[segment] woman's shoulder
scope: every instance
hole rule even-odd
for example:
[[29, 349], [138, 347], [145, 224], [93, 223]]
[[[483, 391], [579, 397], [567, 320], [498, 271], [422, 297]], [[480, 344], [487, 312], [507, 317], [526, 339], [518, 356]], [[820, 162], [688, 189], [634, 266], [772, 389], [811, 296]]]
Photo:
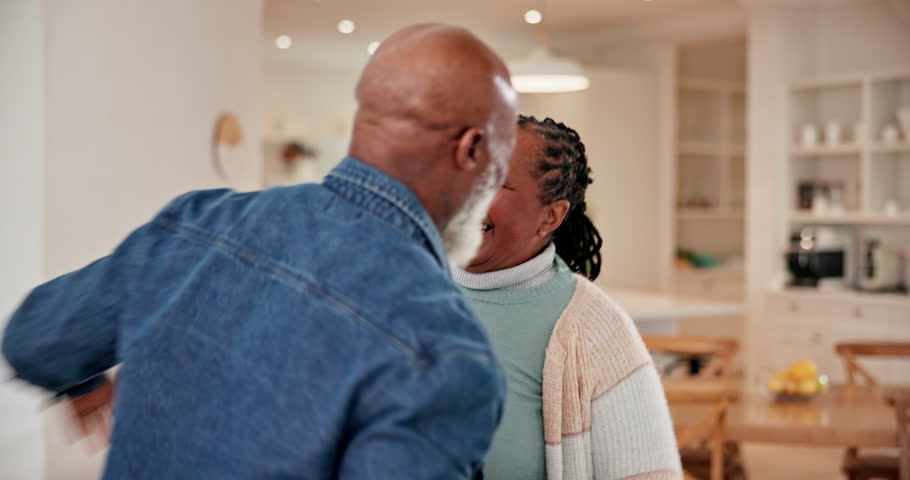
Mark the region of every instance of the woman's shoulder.
[[631, 319], [622, 306], [610, 297], [604, 289], [580, 274], [576, 274], [576, 285], [574, 293], [562, 316], [578, 328], [588, 329], [630, 327], [637, 332]]
[[567, 350], [582, 348], [595, 357], [610, 357], [609, 359], [598, 358], [598, 362], [609, 360], [614, 368], [625, 371], [639, 366], [651, 360], [636, 326], [626, 311], [601, 288], [586, 278], [579, 275], [576, 281], [576, 288], [572, 298], [556, 325], [551, 339], [561, 344]]

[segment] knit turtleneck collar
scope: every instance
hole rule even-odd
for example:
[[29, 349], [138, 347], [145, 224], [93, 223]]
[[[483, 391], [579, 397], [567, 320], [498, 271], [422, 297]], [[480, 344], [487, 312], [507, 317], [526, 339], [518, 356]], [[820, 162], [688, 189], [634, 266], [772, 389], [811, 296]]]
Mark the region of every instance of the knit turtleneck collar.
[[545, 283], [557, 274], [555, 245], [551, 242], [539, 255], [521, 264], [502, 270], [480, 273], [472, 273], [453, 265], [451, 267], [453, 278], [457, 284], [465, 288], [476, 290], [489, 290], [502, 289], [511, 290], [531, 288]]

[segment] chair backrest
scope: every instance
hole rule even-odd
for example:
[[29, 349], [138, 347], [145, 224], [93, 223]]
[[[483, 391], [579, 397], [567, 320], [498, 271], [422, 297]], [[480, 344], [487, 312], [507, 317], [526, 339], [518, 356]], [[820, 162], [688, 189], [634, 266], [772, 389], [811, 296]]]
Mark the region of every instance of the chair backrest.
[[910, 360], [910, 343], [886, 342], [846, 342], [835, 345], [835, 351], [843, 360], [847, 376], [847, 385], [854, 385], [859, 384], [861, 379], [868, 385], [876, 385], [879, 380], [857, 362], [857, 357], [906, 357]]
[[663, 385], [669, 404], [708, 404], [710, 408], [693, 423], [683, 428], [677, 429], [677, 442], [680, 449], [694, 442], [701, 441], [708, 441], [710, 453], [710, 480], [722, 480], [724, 469], [724, 453], [726, 422], [729, 405], [738, 395], [738, 391], [735, 386], [727, 382], [719, 380], [664, 380]]
[[739, 342], [733, 339], [691, 336], [645, 336], [643, 339], [647, 348], [652, 354], [657, 353], [669, 354], [678, 356], [699, 357], [710, 357], [708, 363], [701, 368], [697, 376], [702, 379], [715, 378], [727, 378], [731, 372], [731, 365], [734, 355], [739, 349]]
[[894, 408], [896, 416], [899, 452], [899, 480], [910, 480], [910, 390], [905, 388], [900, 390], [886, 393], [885, 397], [888, 404]]

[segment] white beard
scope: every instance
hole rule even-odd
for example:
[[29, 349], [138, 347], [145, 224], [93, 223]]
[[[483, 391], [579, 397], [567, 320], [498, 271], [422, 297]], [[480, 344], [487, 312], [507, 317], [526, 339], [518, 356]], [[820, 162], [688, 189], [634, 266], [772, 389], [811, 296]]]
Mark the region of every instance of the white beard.
[[496, 185], [497, 173], [497, 165], [491, 161], [487, 169], [480, 175], [463, 205], [454, 215], [443, 229], [442, 237], [451, 262], [459, 267], [463, 267], [474, 258], [483, 241], [483, 222], [487, 215], [490, 206], [498, 190]]

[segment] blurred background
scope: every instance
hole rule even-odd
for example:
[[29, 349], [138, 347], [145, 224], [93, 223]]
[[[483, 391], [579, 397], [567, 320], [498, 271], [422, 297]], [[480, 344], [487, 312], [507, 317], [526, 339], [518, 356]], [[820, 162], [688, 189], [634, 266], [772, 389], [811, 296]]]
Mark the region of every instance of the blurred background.
[[[628, 309], [644, 335], [734, 342], [723, 375], [747, 391], [729, 414], [729, 462], [753, 478], [853, 478], [849, 446], [886, 448], [884, 455], [897, 459], [896, 417], [876, 392], [867, 406], [841, 399], [839, 387], [857, 380], [849, 369], [859, 356], [877, 385], [910, 385], [910, 254], [910, 0], [464, 0], [460, 2], [397, 0], [0, 0], [0, 327], [30, 287], [99, 258], [176, 195], [189, 190], [225, 186], [247, 190], [320, 179], [346, 152], [355, 105], [353, 90], [358, 73], [384, 36], [409, 23], [435, 21], [467, 26], [493, 47], [530, 88], [549, 92], [521, 94], [522, 112], [553, 117], [578, 130], [588, 149], [595, 182], [589, 192], [588, 207], [605, 241], [604, 269], [598, 283]], [[39, 393], [9, 382], [0, 384], [0, 479], [89, 479], [98, 477], [104, 454], [66, 440], [63, 413]], [[695, 377], [717, 350], [679, 347], [668, 351]], [[862, 343], [857, 351], [837, 345]]]

